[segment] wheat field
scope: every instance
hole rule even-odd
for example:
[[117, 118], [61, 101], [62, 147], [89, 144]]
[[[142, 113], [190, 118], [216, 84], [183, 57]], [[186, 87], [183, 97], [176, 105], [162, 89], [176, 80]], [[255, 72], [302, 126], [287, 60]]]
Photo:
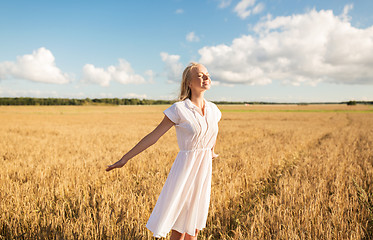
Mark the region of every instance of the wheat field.
[[[373, 239], [373, 110], [372, 106], [318, 105], [231, 106], [223, 105], [219, 107], [223, 113], [216, 148], [219, 157], [213, 161], [212, 193], [207, 226], [198, 234], [198, 239]], [[171, 129], [154, 145], [131, 160], [120, 170], [105, 172], [106, 166], [116, 161], [143, 137], [157, 126], [163, 117], [162, 111], [169, 106], [0, 106], [0, 239], [154, 239], [145, 226], [178, 151], [175, 129]]]

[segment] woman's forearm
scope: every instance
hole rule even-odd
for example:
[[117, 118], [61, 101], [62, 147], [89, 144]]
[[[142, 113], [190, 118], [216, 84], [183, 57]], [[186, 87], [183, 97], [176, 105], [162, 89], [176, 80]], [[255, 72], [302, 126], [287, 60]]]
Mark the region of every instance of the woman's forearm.
[[112, 165], [109, 165], [106, 169], [106, 171], [110, 171], [113, 169], [123, 167], [129, 160], [137, 155], [152, 145], [156, 143], [161, 136], [171, 128], [174, 124], [174, 123], [165, 116], [161, 123], [150, 133], [147, 135], [142, 139], [128, 152], [118, 161]]
[[156, 139], [151, 133], [147, 135], [139, 142], [128, 152], [118, 161], [122, 162], [124, 164], [129, 160], [137, 155], [152, 145], [156, 143], [158, 139]]

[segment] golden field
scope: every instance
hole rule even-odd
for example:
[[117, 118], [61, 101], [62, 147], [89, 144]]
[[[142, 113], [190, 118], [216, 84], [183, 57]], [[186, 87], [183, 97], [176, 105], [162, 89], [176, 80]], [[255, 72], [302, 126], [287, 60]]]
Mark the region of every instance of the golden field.
[[[216, 149], [219, 156], [213, 163], [212, 194], [207, 227], [200, 232], [198, 239], [373, 239], [373, 110], [371, 106], [321, 105], [229, 106], [219, 106], [223, 114]], [[157, 126], [163, 117], [162, 111], [169, 106], [0, 106], [0, 239], [153, 239], [145, 226], [178, 151], [175, 130], [171, 129], [154, 145], [131, 160], [122, 169], [105, 172], [106, 166], [116, 161], [143, 137]]]

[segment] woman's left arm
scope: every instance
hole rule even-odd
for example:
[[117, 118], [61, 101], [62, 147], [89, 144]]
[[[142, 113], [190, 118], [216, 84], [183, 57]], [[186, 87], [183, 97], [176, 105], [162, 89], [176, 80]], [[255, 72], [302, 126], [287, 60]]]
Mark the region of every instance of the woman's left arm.
[[164, 118], [160, 124], [150, 133], [143, 138], [140, 142], [121, 158], [120, 160], [113, 164], [108, 166], [106, 170], [106, 171], [110, 171], [116, 168], [120, 168], [124, 166], [129, 160], [137, 155], [149, 147], [157, 142], [159, 138], [167, 132], [174, 124], [167, 116], [164, 116]]

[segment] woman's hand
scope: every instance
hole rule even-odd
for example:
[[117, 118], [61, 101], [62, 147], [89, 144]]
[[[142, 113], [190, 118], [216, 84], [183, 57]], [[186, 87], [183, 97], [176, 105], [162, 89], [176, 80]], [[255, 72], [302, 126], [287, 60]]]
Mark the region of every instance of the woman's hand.
[[108, 166], [106, 169], [106, 171], [110, 171], [116, 168], [120, 168], [124, 166], [127, 162], [128, 161], [125, 161], [122, 159], [117, 162], [113, 164]]
[[216, 159], [219, 155], [215, 153], [215, 150], [214, 152], [216, 141], [211, 149], [212, 153], [212, 158], [213, 160]]
[[212, 158], [213, 160], [217, 158], [219, 155], [215, 153], [214, 148], [215, 148], [215, 144], [214, 147], [211, 149], [212, 153]]

